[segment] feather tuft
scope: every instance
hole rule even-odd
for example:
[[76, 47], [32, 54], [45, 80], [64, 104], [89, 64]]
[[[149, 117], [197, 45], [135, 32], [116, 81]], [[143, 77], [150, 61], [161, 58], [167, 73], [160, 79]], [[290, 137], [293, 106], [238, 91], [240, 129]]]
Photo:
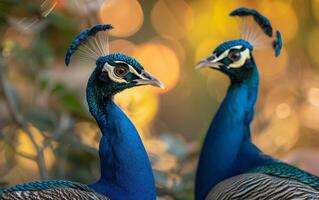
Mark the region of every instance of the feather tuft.
[[273, 33], [272, 27], [269, 20], [264, 16], [259, 13], [255, 10], [246, 8], [238, 8], [230, 13], [230, 16], [237, 16], [241, 17], [252, 16], [256, 23], [261, 27], [265, 34], [271, 37]]
[[275, 50], [275, 55], [276, 57], [279, 56], [282, 48], [282, 40], [281, 33], [278, 31], [276, 31], [276, 38], [273, 42], [273, 47]]
[[242, 8], [238, 8], [230, 13], [230, 16], [236, 16], [240, 17], [239, 21], [240, 27], [240, 37], [245, 40], [249, 42], [254, 48], [258, 48], [273, 47], [276, 56], [279, 56], [282, 46], [282, 41], [280, 32], [278, 30], [273, 38], [273, 29], [269, 20], [264, 16], [259, 13], [254, 9]]
[[70, 63], [71, 56], [77, 51], [78, 51], [78, 58], [82, 60], [83, 61], [91, 61], [96, 62], [96, 61], [99, 57], [104, 56], [109, 54], [109, 51], [108, 32], [103, 32], [106, 31], [111, 30], [113, 27], [109, 24], [105, 25], [96, 25], [90, 28], [83, 31], [78, 35], [75, 38], [68, 49], [67, 52], [65, 59], [65, 64], [68, 66]]

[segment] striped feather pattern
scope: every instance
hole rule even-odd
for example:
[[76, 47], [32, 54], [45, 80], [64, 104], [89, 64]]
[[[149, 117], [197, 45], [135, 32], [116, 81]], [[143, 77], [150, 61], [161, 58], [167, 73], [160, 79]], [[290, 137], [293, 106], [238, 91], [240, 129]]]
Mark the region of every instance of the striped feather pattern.
[[43, 181], [36, 181], [27, 183], [19, 184], [16, 185], [6, 189], [0, 190], [0, 196], [4, 193], [19, 191], [33, 191], [50, 189], [61, 188], [65, 188], [76, 189], [86, 191], [94, 192], [92, 189], [87, 186], [87, 185], [75, 182], [64, 180], [47, 180]]
[[56, 188], [54, 189], [50, 189], [34, 191], [17, 191], [5, 193], [1, 196], [0, 200], [110, 200], [109, 198], [101, 195], [95, 192], [89, 191], [85, 191], [77, 189], [67, 188]]
[[281, 178], [285, 178], [292, 179], [297, 181], [308, 185], [319, 191], [319, 177], [313, 175], [307, 172], [290, 165], [283, 163], [279, 163], [275, 164], [262, 166], [256, 168], [249, 172], [256, 173], [260, 173], [267, 174], [272, 176], [276, 176]]
[[247, 173], [232, 177], [221, 182], [212, 189], [207, 196], [206, 200], [269, 200], [319, 200], [319, 191], [310, 186], [294, 180], [285, 178], [281, 178], [260, 173]]

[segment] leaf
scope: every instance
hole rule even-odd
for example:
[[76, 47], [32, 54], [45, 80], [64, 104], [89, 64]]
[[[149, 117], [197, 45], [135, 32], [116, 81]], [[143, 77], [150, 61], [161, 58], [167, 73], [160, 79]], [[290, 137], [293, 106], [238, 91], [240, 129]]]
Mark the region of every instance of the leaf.
[[52, 95], [56, 97], [62, 109], [63, 110], [73, 114], [77, 115], [81, 117], [88, 118], [88, 113], [83, 104], [76, 92], [69, 89], [64, 86], [64, 85], [60, 83], [55, 85], [53, 90], [52, 91]]

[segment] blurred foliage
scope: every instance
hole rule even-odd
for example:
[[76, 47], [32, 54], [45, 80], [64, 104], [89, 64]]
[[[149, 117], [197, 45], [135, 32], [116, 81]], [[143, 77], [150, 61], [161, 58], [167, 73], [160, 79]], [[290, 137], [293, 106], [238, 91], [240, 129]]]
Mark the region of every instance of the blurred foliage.
[[152, 161], [160, 199], [193, 199], [194, 177], [199, 149], [207, 128], [227, 89], [228, 81], [224, 75], [211, 71], [194, 71], [193, 67], [196, 62], [207, 55], [220, 43], [226, 40], [238, 38], [239, 31], [235, 19], [229, 17], [228, 13], [241, 5], [257, 9], [269, 17], [274, 26], [281, 30], [285, 44], [282, 55], [276, 59], [270, 49], [259, 49], [254, 52], [260, 69], [261, 81], [260, 93], [253, 128], [253, 140], [266, 152], [318, 174], [319, 158], [312, 156], [319, 153], [319, 78], [318, 45], [319, 1], [275, 0], [250, 1], [246, 0], [235, 1], [211, 0], [92, 0], [0, 0], [0, 38], [1, 42], [0, 75], [0, 158], [0, 188], [18, 183], [41, 179], [66, 179], [90, 183], [99, 177], [98, 145], [100, 134], [97, 125], [88, 113], [85, 98], [85, 85], [94, 63], [89, 66], [76, 62], [67, 69], [64, 65], [64, 56], [67, 48], [76, 34], [83, 29], [97, 23], [111, 23], [115, 28], [111, 33], [111, 51], [124, 53], [134, 56], [152, 73], [160, 78], [167, 87], [164, 92], [153, 88], [135, 88], [117, 95], [116, 101], [125, 111], [137, 127]]

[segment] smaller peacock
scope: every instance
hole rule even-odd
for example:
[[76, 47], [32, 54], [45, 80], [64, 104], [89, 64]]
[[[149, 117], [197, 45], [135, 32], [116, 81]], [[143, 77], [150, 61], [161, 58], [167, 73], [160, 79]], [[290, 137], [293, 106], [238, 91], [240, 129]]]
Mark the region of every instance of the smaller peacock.
[[144, 69], [141, 64], [134, 59], [124, 54], [109, 54], [107, 32], [113, 27], [110, 25], [96, 25], [91, 28], [83, 31], [73, 41], [67, 52], [65, 60], [66, 65], [69, 65], [71, 57], [75, 52], [82, 61], [87, 61], [94, 62], [96, 66], [88, 81], [86, 92], [89, 111], [95, 119], [103, 135], [100, 142], [99, 150], [101, 177], [96, 183], [90, 185], [74, 182], [62, 180], [56, 180], [40, 181], [16, 185], [8, 189], [0, 190], [0, 199], [5, 200], [37, 200], [42, 199], [51, 200], [63, 199], [100, 200], [127, 200], [131, 199], [142, 200], [156, 200], [156, 194], [154, 178], [149, 159], [138, 133], [131, 121], [113, 101], [113, 96], [117, 93], [126, 89], [142, 85], [151, 85], [163, 88], [163, 84]]
[[258, 70], [253, 55], [253, 49], [263, 47], [271, 47], [275, 50], [275, 55], [278, 56], [282, 47], [281, 36], [279, 30], [273, 35], [273, 29], [268, 19], [253, 9], [239, 8], [230, 13], [231, 16], [239, 16], [241, 28], [241, 39], [228, 41], [223, 43], [216, 48], [210, 56], [199, 62], [197, 68], [209, 67], [225, 74], [230, 78], [230, 85], [226, 95], [211, 123], [209, 128], [201, 151], [196, 177], [195, 195], [197, 200], [216, 200], [243, 199], [256, 200], [319, 199], [319, 178], [304, 171], [266, 155], [251, 142], [250, 124], [253, 119], [254, 111], [254, 107], [258, 93], [259, 77]]

